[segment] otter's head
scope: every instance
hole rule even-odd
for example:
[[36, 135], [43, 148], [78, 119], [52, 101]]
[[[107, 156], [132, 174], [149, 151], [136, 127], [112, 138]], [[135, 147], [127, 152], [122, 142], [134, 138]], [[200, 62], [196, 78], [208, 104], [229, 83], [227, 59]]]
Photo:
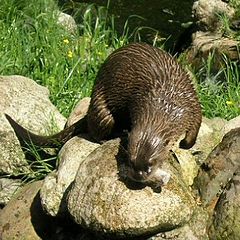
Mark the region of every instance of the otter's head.
[[129, 159], [128, 178], [136, 182], [140, 182], [148, 185], [161, 186], [167, 184], [170, 178], [170, 174], [166, 172], [161, 169], [162, 162], [168, 158], [169, 154], [168, 141], [164, 140], [162, 137], [151, 131], [139, 131], [139, 129], [133, 129], [129, 135], [128, 148]]

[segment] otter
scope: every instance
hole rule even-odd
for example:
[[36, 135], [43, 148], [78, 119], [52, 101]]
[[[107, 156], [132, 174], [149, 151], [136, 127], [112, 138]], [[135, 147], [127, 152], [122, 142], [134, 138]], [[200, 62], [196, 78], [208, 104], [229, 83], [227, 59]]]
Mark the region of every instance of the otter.
[[121, 131], [128, 128], [128, 144], [127, 148], [128, 154], [128, 178], [136, 182], [140, 182], [146, 184], [157, 182], [161, 185], [164, 184], [166, 176], [162, 173], [161, 166], [163, 161], [168, 158], [172, 145], [182, 136], [184, 137], [180, 142], [180, 147], [186, 149], [191, 148], [195, 143], [202, 119], [201, 108], [195, 89], [188, 74], [180, 65], [174, 57], [162, 50], [144, 43], [133, 43], [115, 50], [112, 54], [111, 53], [102, 65], [97, 75], [91, 96], [90, 105], [86, 116], [71, 126], [52, 136], [38, 136], [26, 130], [13, 120], [10, 116], [6, 115], [8, 120], [14, 129], [18, 137], [26, 141], [30, 141], [39, 146], [53, 147], [61, 145], [74, 136], [80, 133], [87, 131], [91, 138], [98, 142], [112, 137], [114, 132]]

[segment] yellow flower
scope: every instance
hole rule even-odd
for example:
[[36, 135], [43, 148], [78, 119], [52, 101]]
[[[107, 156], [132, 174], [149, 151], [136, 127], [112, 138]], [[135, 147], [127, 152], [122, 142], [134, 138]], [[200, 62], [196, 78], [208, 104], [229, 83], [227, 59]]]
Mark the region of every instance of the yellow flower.
[[73, 52], [70, 50], [69, 49], [67, 56], [70, 58], [74, 57], [73, 56]]
[[69, 40], [68, 39], [64, 39], [63, 41], [65, 44], [69, 44]]
[[230, 106], [234, 105], [233, 101], [226, 101], [226, 103], [229, 107]]

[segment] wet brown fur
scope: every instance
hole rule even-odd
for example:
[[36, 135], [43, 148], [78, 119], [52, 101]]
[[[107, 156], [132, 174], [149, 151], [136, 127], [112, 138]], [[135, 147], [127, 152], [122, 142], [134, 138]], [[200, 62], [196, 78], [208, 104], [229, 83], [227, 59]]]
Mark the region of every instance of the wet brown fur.
[[92, 93], [89, 109], [86, 117], [73, 125], [65, 129], [56, 135], [47, 137], [34, 135], [23, 128], [8, 116], [7, 117], [19, 137], [26, 140], [30, 139], [34, 144], [44, 146], [55, 146], [60, 143], [62, 144], [75, 135], [87, 130], [89, 134], [94, 140], [99, 141], [109, 138], [113, 132], [126, 128], [130, 129], [128, 147], [130, 171], [131, 178], [142, 181], [147, 181], [148, 176], [153, 172], [152, 168], [156, 166], [159, 168], [163, 160], [166, 159], [172, 144], [184, 133], [185, 137], [180, 143], [180, 147], [185, 148], [191, 148], [195, 142], [201, 122], [201, 108], [195, 91], [191, 81], [188, 75], [172, 56], [162, 50], [146, 44], [134, 43], [114, 51], [104, 62], [97, 75], [95, 84]]

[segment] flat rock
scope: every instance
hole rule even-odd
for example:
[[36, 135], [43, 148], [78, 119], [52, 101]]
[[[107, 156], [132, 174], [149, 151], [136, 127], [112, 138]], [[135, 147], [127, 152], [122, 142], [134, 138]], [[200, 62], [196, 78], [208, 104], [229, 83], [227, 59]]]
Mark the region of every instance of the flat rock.
[[93, 143], [81, 138], [76, 136], [69, 140], [62, 148], [59, 154], [59, 164], [56, 171], [49, 174], [44, 180], [44, 182], [40, 192], [41, 198], [41, 203], [45, 211], [51, 216], [62, 215], [66, 212], [66, 196], [68, 188], [71, 183], [74, 179], [79, 166], [92, 151], [99, 146], [99, 144]]
[[28, 172], [28, 165], [17, 138], [13, 130], [3, 114], [6, 113], [26, 128], [37, 134], [45, 135], [52, 134], [55, 128], [56, 132], [63, 128], [65, 123], [65, 118], [59, 113], [54, 105], [49, 101], [49, 92], [46, 88], [39, 85], [34, 81], [28, 78], [20, 76], [0, 76], [0, 97], [1, 101], [0, 108], [0, 174], [10, 174], [17, 175], [23, 172]]
[[238, 51], [239, 41], [222, 36], [222, 34], [207, 32], [197, 31], [199, 32], [194, 33], [192, 37], [192, 44], [190, 48], [186, 52], [186, 56], [189, 63], [197, 69], [203, 66], [203, 58], [205, 61], [209, 58], [209, 54], [214, 54], [212, 62], [212, 70], [218, 70], [222, 68], [222, 64], [224, 64], [224, 59], [223, 61], [222, 55], [224, 55], [230, 60], [234, 61], [239, 60], [239, 55]]
[[174, 168], [170, 162], [175, 160], [165, 161], [163, 165], [163, 170], [168, 172], [172, 176], [167, 185], [163, 187], [160, 193], [154, 192], [149, 186], [142, 189], [131, 189], [125, 181], [119, 180], [119, 172], [124, 172], [124, 162], [127, 156], [125, 151], [118, 151], [119, 147], [119, 139], [115, 139], [107, 142], [92, 152], [79, 167], [75, 180], [71, 186], [68, 196], [68, 210], [75, 222], [94, 231], [123, 237], [130, 236], [137, 236], [141, 235], [167, 231], [181, 226], [188, 222], [193, 215], [194, 207], [194, 201], [192, 196], [187, 187], [179, 175], [179, 171]]

